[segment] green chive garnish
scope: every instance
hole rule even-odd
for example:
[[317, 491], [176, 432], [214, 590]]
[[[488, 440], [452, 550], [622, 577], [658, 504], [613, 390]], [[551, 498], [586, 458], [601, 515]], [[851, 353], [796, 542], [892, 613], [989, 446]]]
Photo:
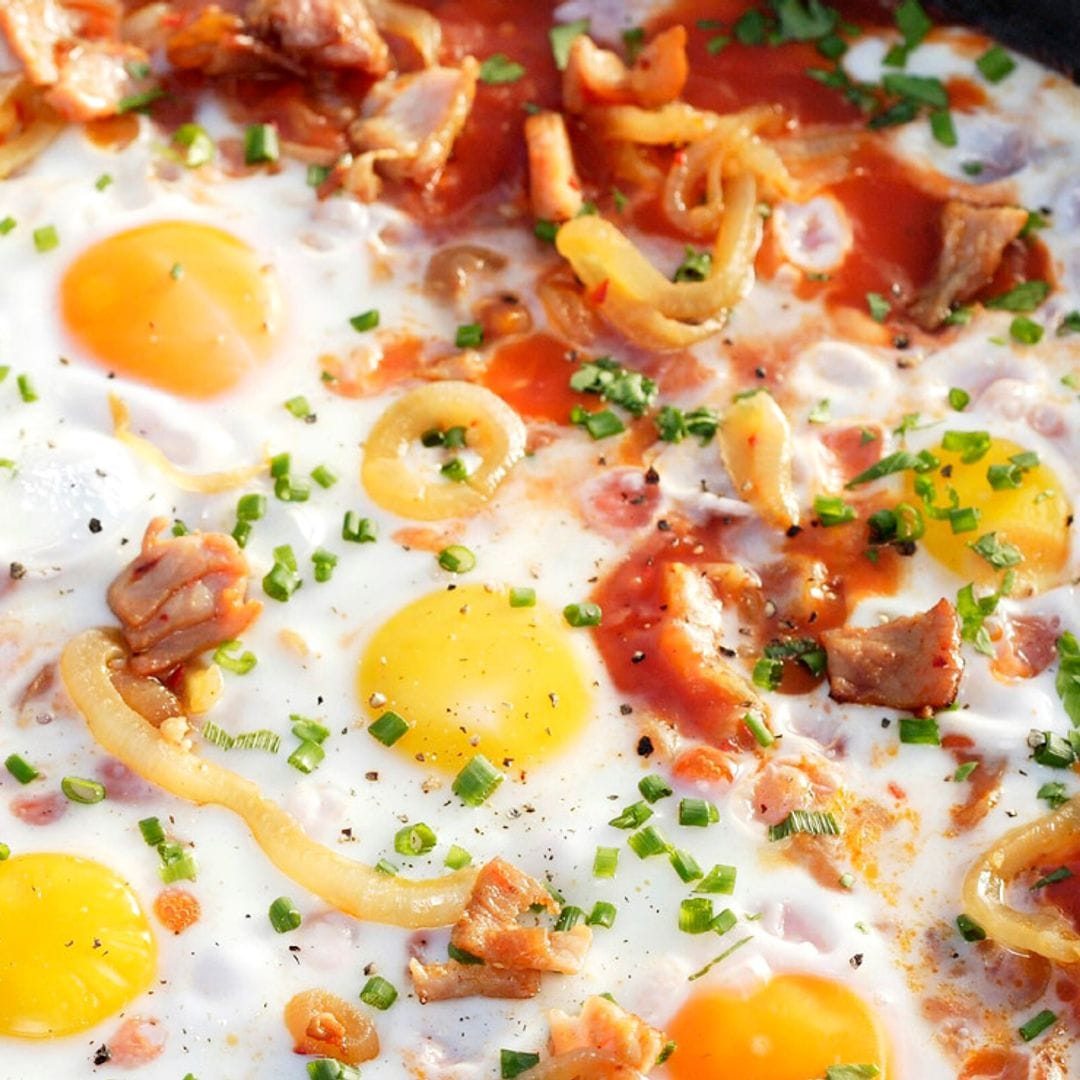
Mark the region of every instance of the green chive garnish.
[[388, 981], [380, 976], [376, 975], [369, 978], [360, 993], [360, 998], [365, 1004], [382, 1011], [389, 1009], [397, 999], [398, 993], [395, 987]]
[[274, 900], [269, 907], [269, 920], [274, 930], [280, 934], [286, 933], [296, 929], [301, 925], [302, 916], [289, 897], [281, 896]]
[[452, 790], [466, 805], [477, 807], [483, 804], [494, 792], [503, 781], [504, 777], [482, 754], [477, 754], [465, 765], [455, 778], [452, 785]]
[[64, 795], [71, 801], [86, 805], [91, 805], [103, 801], [106, 797], [106, 790], [103, 784], [93, 780], [70, 776], [64, 778], [61, 782], [61, 789]]
[[403, 718], [393, 711], [387, 711], [368, 727], [369, 734], [388, 747], [397, 742], [409, 729], [409, 725]]

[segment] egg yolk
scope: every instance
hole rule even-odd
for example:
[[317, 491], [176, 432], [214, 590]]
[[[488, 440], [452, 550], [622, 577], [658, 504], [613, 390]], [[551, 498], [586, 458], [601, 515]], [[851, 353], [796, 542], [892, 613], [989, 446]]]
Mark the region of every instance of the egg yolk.
[[86, 250], [69, 266], [61, 285], [61, 310], [68, 332], [96, 361], [118, 373], [189, 398], [208, 398], [231, 387], [270, 356], [278, 328], [281, 304], [276, 278], [258, 255], [241, 240], [219, 229], [195, 222], [174, 221], [149, 224], [110, 236]]
[[880, 1070], [879, 1080], [889, 1080], [888, 1049], [883, 1031], [866, 1004], [849, 989], [828, 979], [807, 975], [779, 975], [749, 993], [741, 994], [728, 990], [701, 990], [689, 999], [666, 1030], [678, 1047], [667, 1065], [674, 1080], [814, 1080], [824, 1077], [828, 1066], [847, 1064], [873, 1064]]
[[[1057, 583], [1069, 557], [1066, 522], [1070, 509], [1058, 476], [1043, 463], [1013, 472], [1020, 486], [993, 488], [987, 476], [991, 466], [1012, 464], [1010, 458], [1024, 452], [1024, 448], [1008, 440], [994, 438], [988, 451], [977, 461], [965, 464], [962, 452], [950, 452], [936, 446], [931, 449], [942, 465], [925, 475], [934, 483], [936, 507], [948, 506], [948, 486], [955, 490], [960, 508], [974, 507], [979, 513], [976, 530], [954, 534], [950, 520], [927, 517], [923, 546], [941, 563], [966, 580], [985, 586], [998, 584], [1003, 568], [994, 566], [968, 545], [987, 533], [997, 533], [997, 540], [1016, 546], [1023, 559], [1013, 567], [1018, 591], [1041, 590]], [[917, 496], [913, 497], [914, 506], [922, 506]]]
[[530, 608], [511, 608], [507, 592], [477, 585], [431, 593], [400, 610], [378, 629], [364, 652], [359, 669], [359, 693], [373, 719], [392, 709], [412, 726], [393, 747], [411, 760], [422, 753], [424, 763], [455, 772], [477, 752], [500, 766], [509, 757], [517, 768], [530, 766], [564, 747], [582, 731], [591, 700], [582, 668], [559, 614], [540, 604]]
[[81, 1031], [116, 1013], [148, 987], [156, 967], [156, 946], [146, 917], [130, 887], [106, 867], [96, 862], [63, 854], [37, 853], [17, 856], [0, 863], [0, 1034], [32, 1039], [52, 1038]]

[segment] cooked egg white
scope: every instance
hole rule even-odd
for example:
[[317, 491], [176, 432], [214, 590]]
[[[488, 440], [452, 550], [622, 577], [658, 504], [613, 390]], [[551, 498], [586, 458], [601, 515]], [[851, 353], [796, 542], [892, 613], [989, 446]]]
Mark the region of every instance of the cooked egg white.
[[[305, 1075], [280, 1018], [286, 1001], [302, 989], [325, 988], [353, 1002], [372, 971], [392, 981], [401, 995], [388, 1014], [372, 1012], [384, 1050], [362, 1069], [368, 1080], [415, 1075], [459, 1080], [492, 1076], [497, 1049], [542, 1050], [546, 1012], [606, 992], [670, 1033], [681, 1046], [664, 1074], [676, 1080], [724, 1075], [809, 1080], [830, 1064], [876, 1061], [887, 1079], [952, 1075], [918, 1002], [918, 933], [955, 917], [960, 881], [971, 857], [1019, 815], [1039, 813], [1024, 742], [1029, 727], [1065, 729], [1049, 673], [1003, 687], [982, 656], [969, 652], [958, 711], [941, 716], [940, 726], [1010, 758], [1000, 802], [971, 834], [947, 839], [955, 759], [939, 747], [899, 745], [895, 713], [835, 705], [823, 687], [804, 697], [771, 698], [778, 761], [837, 755], [850, 798], [881, 801], [887, 812], [876, 840], [857, 830], [844, 839], [854, 878], [844, 890], [826, 889], [768, 851], [746, 776], [721, 792], [684, 785], [654, 807], [653, 825], [703, 866], [736, 866], [734, 892], [713, 899], [737, 918], [725, 935], [680, 932], [678, 903], [692, 894], [664, 856], [640, 860], [608, 821], [639, 796], [638, 717], [615, 690], [588, 634], [559, 615], [617, 561], [630, 532], [608, 537], [581, 517], [579, 489], [597, 470], [597, 447], [579, 430], [520, 462], [499, 490], [494, 507], [459, 524], [450, 538], [477, 554], [477, 568], [460, 575], [439, 567], [430, 538], [370, 500], [360, 480], [364, 437], [397, 390], [372, 398], [339, 397], [319, 377], [318, 357], [381, 347], [349, 325], [350, 316], [377, 308], [382, 324], [452, 340], [455, 314], [432, 306], [416, 289], [432, 247], [389, 207], [314, 201], [300, 170], [217, 183], [163, 169], [149, 133], [119, 156], [94, 149], [72, 130], [1, 193], [18, 228], [0, 241], [0, 362], [12, 368], [0, 391], [0, 513], [0, 555], [27, 572], [0, 587], [0, 673], [4, 755], [18, 752], [42, 774], [24, 787], [0, 771], [0, 837], [13, 856], [0, 865], [0, 902], [25, 914], [0, 928], [0, 958], [28, 981], [11, 992], [0, 971], [0, 1080], [89, 1074], [94, 1053], [129, 1015], [156, 1017], [165, 1026], [165, 1051], [138, 1071], [145, 1080], [224, 1077], [284, 1080]], [[403, 968], [410, 949], [441, 960], [449, 935], [362, 924], [327, 909], [272, 867], [237, 818], [159, 793], [108, 762], [47, 672], [69, 634], [108, 621], [104, 587], [135, 552], [146, 520], [161, 514], [193, 529], [232, 530], [239, 494], [269, 496], [246, 550], [264, 613], [241, 643], [258, 661], [246, 675], [228, 672], [212, 720], [231, 735], [268, 727], [283, 737], [280, 753], [199, 747], [254, 780], [319, 840], [368, 863], [388, 859], [406, 876], [435, 876], [455, 843], [478, 863], [505, 854], [588, 912], [599, 899], [618, 907], [614, 927], [598, 930], [581, 976], [546, 976], [540, 996], [524, 1004], [472, 999], [420, 1007]], [[970, 471], [957, 465], [954, 487], [1047, 574], [1042, 595], [1006, 598], [1003, 609], [1075, 621], [1077, 543], [1057, 526], [1080, 492], [1080, 424], [1074, 398], [1059, 381], [1077, 362], [1067, 343], [1031, 353], [987, 341], [1008, 331], [1004, 314], [984, 313], [942, 352], [922, 357], [918, 380], [899, 377], [896, 350], [811, 342], [793, 362], [782, 400], [802, 438], [815, 432], [809, 412], [828, 398], [832, 422], [894, 426], [918, 412], [911, 448], [935, 448], [946, 429], [991, 431], [993, 451]], [[294, 477], [326, 465], [338, 479], [300, 503], [276, 500], [266, 474], [239, 490], [202, 496], [180, 490], [110, 436], [109, 392], [130, 403], [134, 428], [191, 473], [226, 470], [288, 452]], [[865, 601], [856, 623], [923, 610], [979, 575], [963, 540], [933, 523], [896, 596]], [[147, 915], [164, 886], [137, 822], [155, 815], [196, 856], [201, 919], [176, 937]], [[659, 462], [663, 508], [700, 518], [745, 509], [725, 485], [717, 449], [688, 441]], [[783, 277], [754, 291], [730, 329], [734, 336], [789, 332], [810, 308], [786, 294]], [[1019, 77], [1004, 84], [1000, 124], [1034, 121], [1036, 143], [1052, 140], [1042, 69], [1021, 60]], [[452, 775], [466, 754], [483, 751], [507, 777], [484, 807], [469, 809], [450, 794]], [[1015, 177], [1028, 205], [1049, 201], [1075, 167], [1074, 149], [1033, 159]], [[307, 777], [288, 765], [293, 715], [327, 725], [326, 761]], [[979, 484], [986, 466], [1019, 449], [1037, 451], [1041, 463], [1015, 491], [988, 494]], [[262, 595], [259, 584], [281, 545], [291, 545], [305, 583], [285, 605]], [[510, 256], [507, 286], [526, 281], [531, 240], [517, 229], [480, 238]], [[416, 859], [394, 853], [394, 833], [419, 821], [437, 832], [436, 849]], [[94, 806], [64, 801], [59, 780], [72, 775], [103, 780], [110, 796]], [[681, 796], [714, 798], [721, 820], [704, 830], [678, 824]], [[397, 746], [385, 748], [365, 730], [387, 708], [414, 725]], [[946, 42], [919, 50], [917, 73], [946, 74], [961, 64]], [[699, 353], [717, 371], [698, 397], [723, 403], [735, 389], [709, 342]], [[275, 934], [266, 911], [280, 895], [291, 897], [304, 919], [297, 931]], [[340, 524], [349, 510], [373, 522], [375, 544], [344, 541]], [[1004, 379], [1031, 390], [1031, 407], [1007, 414], [994, 385]], [[54, 793], [60, 811], [50, 824], [30, 824], [24, 801]], [[844, 62], [869, 78], [882, 50], [870, 39]], [[795, 470], [802, 507], [820, 491], [821, 476], [804, 461]], [[620, 849], [615, 879], [592, 877], [597, 846]], [[314, 580], [312, 555], [322, 547], [338, 557], [331, 582]], [[37, 255], [29, 235], [47, 223], [58, 228], [60, 247]], [[973, 402], [961, 416], [945, 402], [949, 386], [966, 388]], [[511, 608], [508, 589], [534, 588], [537, 607]], [[297, 418], [283, 403], [301, 394], [315, 419]], [[37, 397], [25, 402], [13, 380], [25, 372]], [[745, 944], [698, 979], [689, 978], [743, 939]], [[80, 935], [69, 952], [56, 930], [70, 924]], [[921, 149], [943, 168], [943, 152], [927, 142]]]

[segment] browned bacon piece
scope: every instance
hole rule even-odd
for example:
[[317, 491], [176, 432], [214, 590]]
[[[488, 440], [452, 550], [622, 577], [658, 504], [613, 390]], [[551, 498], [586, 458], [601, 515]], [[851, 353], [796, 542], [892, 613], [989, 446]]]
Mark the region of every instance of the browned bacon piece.
[[139, 676], [164, 673], [178, 664], [239, 635], [261, 610], [257, 602], [244, 600], [249, 566], [231, 536], [217, 533], [198, 533], [177, 537], [160, 537], [168, 521], [159, 517], [148, 524], [139, 556], [119, 574], [108, 589], [108, 603], [119, 620], [132, 655], [130, 667]]
[[942, 249], [934, 277], [909, 308], [909, 314], [923, 329], [932, 330], [940, 326], [950, 313], [952, 304], [968, 300], [992, 280], [1008, 244], [1016, 238], [1026, 223], [1027, 211], [1016, 207], [981, 207], [953, 200], [946, 203], [942, 213]]
[[664, 1034], [651, 1026], [640, 1017], [623, 1009], [605, 997], [593, 996], [586, 1000], [580, 1014], [574, 1018], [559, 1010], [552, 1010], [549, 1016], [551, 1049], [553, 1054], [560, 1055], [576, 1050], [595, 1049], [617, 1063], [647, 1073], [657, 1062], [666, 1042]]
[[454, 946], [481, 958], [487, 963], [500, 967], [572, 974], [578, 971], [591, 940], [591, 930], [580, 924], [569, 931], [550, 931], [545, 928], [519, 926], [516, 919], [533, 905], [539, 905], [549, 911], [557, 911], [557, 904], [540, 883], [506, 861], [497, 858], [488, 863], [480, 872], [463, 915], [452, 929], [451, 940]]
[[313, 66], [354, 69], [380, 78], [389, 70], [389, 50], [363, 0], [251, 0], [246, 10], [245, 21], [254, 33], [280, 45], [283, 52]]
[[575, 216], [582, 209], [583, 203], [581, 184], [576, 173], [571, 146], [564, 118], [560, 113], [545, 111], [530, 116], [526, 119], [524, 127], [528, 154], [530, 199], [534, 218], [551, 221], [565, 221]]
[[823, 633], [821, 638], [827, 653], [831, 696], [837, 701], [882, 706], [925, 714], [950, 705], [956, 698], [962, 667], [958, 618], [952, 604], [943, 598], [931, 609], [913, 616], [897, 618], [879, 626], [867, 628], [840, 627]]
[[417, 997], [421, 1003], [475, 996], [505, 999], [522, 999], [534, 997], [540, 989], [541, 972], [533, 970], [516, 970], [495, 967], [487, 964], [464, 964], [452, 960], [445, 963], [423, 964], [414, 958], [410, 960], [409, 971]]

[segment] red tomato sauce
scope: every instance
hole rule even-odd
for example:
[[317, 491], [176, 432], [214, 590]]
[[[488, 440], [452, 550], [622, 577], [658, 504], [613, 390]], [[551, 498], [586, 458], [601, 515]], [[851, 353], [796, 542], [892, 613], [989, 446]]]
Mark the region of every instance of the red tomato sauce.
[[541, 333], [509, 341], [498, 348], [483, 378], [483, 383], [502, 398], [525, 418], [547, 420], [563, 424], [568, 423], [574, 405], [588, 405], [588, 396], [574, 391], [569, 386], [569, 378], [578, 368], [575, 353], [571, 346], [548, 334]]

